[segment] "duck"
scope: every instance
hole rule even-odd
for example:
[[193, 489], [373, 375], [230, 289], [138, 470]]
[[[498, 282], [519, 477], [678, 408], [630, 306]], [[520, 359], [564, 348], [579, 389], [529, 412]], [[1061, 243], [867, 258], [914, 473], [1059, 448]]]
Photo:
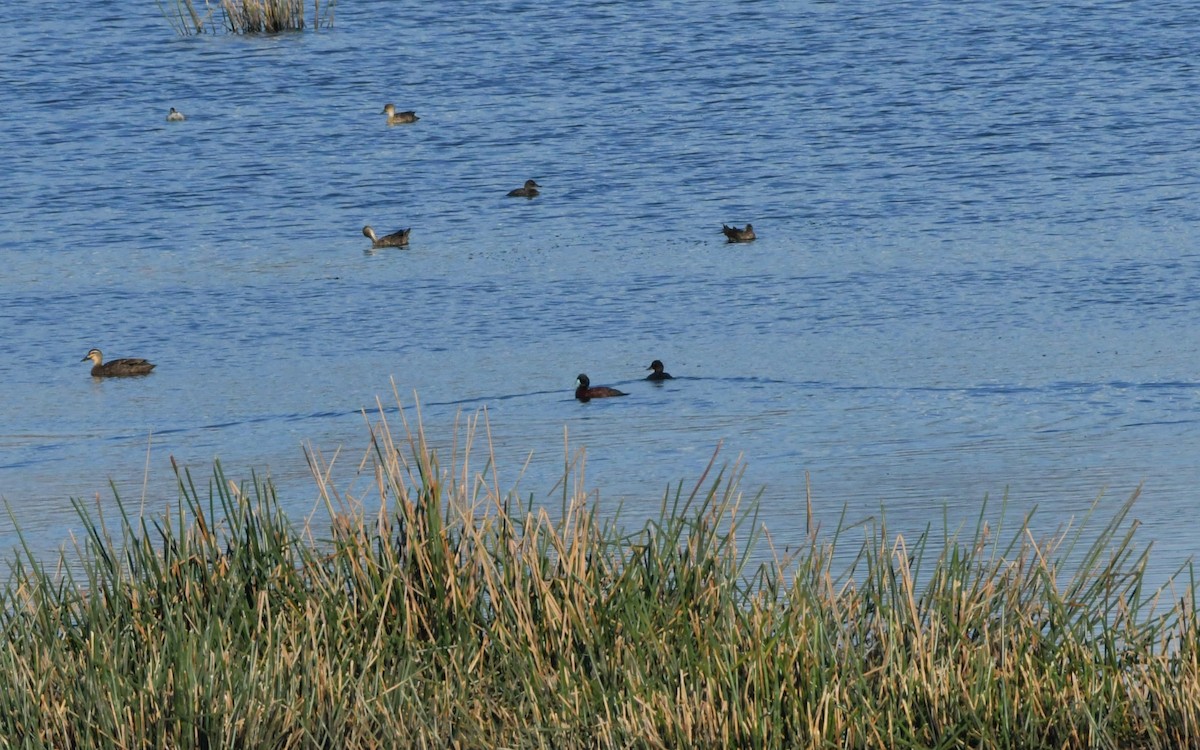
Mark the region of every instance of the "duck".
[[419, 118], [414, 111], [408, 111], [396, 112], [395, 105], [391, 103], [387, 103], [381, 113], [387, 115], [387, 125], [415, 123]]
[[372, 248], [395, 247], [402, 247], [408, 245], [409, 235], [412, 227], [389, 234], [382, 237], [377, 237], [373, 229], [369, 225], [363, 227], [362, 233], [372, 241]]
[[93, 347], [81, 361], [86, 361], [90, 360], [94, 363], [90, 374], [95, 377], [113, 377], [147, 375], [157, 366], [141, 358], [128, 358], [116, 359], [104, 364], [102, 352]]
[[647, 369], [654, 371], [646, 377], [646, 380], [655, 381], [661, 381], [674, 378], [668, 373], [664, 372], [664, 365], [662, 361], [655, 359]]
[[507, 197], [521, 197], [532, 198], [539, 195], [539, 189], [540, 185], [532, 179], [527, 179], [522, 187], [512, 190], [507, 193]]
[[730, 243], [745, 242], [749, 242], [755, 240], [756, 236], [752, 226], [749, 222], [744, 229], [736, 227], [731, 227], [723, 224], [722, 230]]
[[590, 378], [585, 374], [579, 374], [577, 380], [575, 394], [575, 398], [582, 402], [586, 402], [593, 398], [605, 398], [629, 395], [614, 388], [604, 386], [590, 387]]
[[184, 114], [173, 107], [171, 107], [167, 116], [166, 115], [166, 120], [170, 122], [181, 122], [187, 119]]

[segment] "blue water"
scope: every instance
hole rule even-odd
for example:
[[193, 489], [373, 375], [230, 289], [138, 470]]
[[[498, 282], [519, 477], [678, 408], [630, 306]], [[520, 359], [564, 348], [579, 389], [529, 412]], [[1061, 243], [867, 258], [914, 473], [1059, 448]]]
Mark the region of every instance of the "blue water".
[[[400, 4], [376, 0], [339, 4], [333, 29], [265, 37], [177, 36], [153, 4], [50, 3], [0, 5], [0, 382], [0, 492], [34, 550], [49, 555], [78, 533], [71, 497], [112, 512], [114, 492], [151, 515], [176, 502], [171, 457], [204, 481], [217, 457], [233, 479], [268, 473], [298, 521], [320, 504], [302, 449], [338, 456], [333, 476], [354, 495], [370, 488], [363, 410], [417, 399], [432, 443], [452, 445], [455, 418], [486, 408], [502, 483], [555, 507], [565, 444], [587, 450], [587, 486], [632, 522], [656, 513], [667, 486], [694, 483], [719, 445], [718, 464], [744, 458], [743, 488], [779, 547], [804, 538], [808, 488], [821, 523], [886, 516], [891, 532], [913, 536], [929, 523], [974, 526], [981, 503], [1007, 497], [1014, 517], [1037, 506], [1037, 530], [1048, 534], [1098, 504], [1107, 514], [1141, 486], [1139, 540], [1155, 543], [1155, 570], [1168, 571], [1198, 550], [1188, 526], [1200, 481], [1198, 177], [1200, 162], [1200, 7], [1180, 2], [1057, 4], [726, 2]], [[95, 381], [79, 360], [92, 347], [159, 363], [147, 379]], [[628, 398], [579, 404], [571, 393], [577, 373], [630, 392]], [[411, 248], [372, 251], [359, 230], [367, 223], [384, 232], [412, 226]], [[422, 116], [417, 124], [387, 128], [380, 111], [389, 100]], [[760, 239], [727, 246], [719, 227], [752, 221]], [[657, 357], [677, 379], [660, 386], [640, 380]], [[504, 197], [531, 176], [544, 187], [532, 201]], [[12, 520], [0, 517], [0, 549], [17, 543]], [[172, 105], [189, 115], [184, 124], [164, 121]]]

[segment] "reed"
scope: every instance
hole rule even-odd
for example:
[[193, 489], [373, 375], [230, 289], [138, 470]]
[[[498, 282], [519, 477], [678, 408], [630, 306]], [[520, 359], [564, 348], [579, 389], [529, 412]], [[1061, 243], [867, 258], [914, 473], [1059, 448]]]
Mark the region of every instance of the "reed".
[[216, 30], [212, 24], [213, 10], [205, 0], [205, 11], [202, 15], [192, 0], [155, 0], [164, 17], [180, 37], [204, 33], [207, 27]]
[[[554, 511], [500, 489], [480, 416], [456, 425], [446, 464], [418, 426], [393, 432], [381, 409], [362, 468], [375, 478], [367, 495], [343, 496], [331, 480], [334, 467], [313, 450], [308, 453], [322, 503], [321, 521], [298, 526], [284, 516], [269, 481], [230, 482], [218, 464], [203, 488], [178, 467], [179, 507], [154, 520], [76, 505], [86, 531], [70, 558], [48, 567], [26, 550], [12, 560], [0, 608], [0, 735], [28, 747], [713, 747], [1006, 748], [1183, 747], [1200, 745], [1200, 654], [1193, 580], [1178, 596], [1144, 589], [1147, 555], [1133, 546], [1132, 497], [1084, 548], [1079, 530], [1036, 540], [1027, 518], [1001, 536], [982, 520], [967, 538], [890, 536], [885, 524], [829, 531], [813, 530], [791, 557], [751, 564], [760, 535], [752, 506], [738, 490], [740, 467], [709, 468], [689, 491], [679, 484], [664, 495], [659, 515], [630, 531], [620, 519], [600, 514], [584, 483], [582, 451], [567, 455]], [[835, 571], [835, 550], [858, 544], [853, 564]]]
[[[197, 0], [156, 0], [161, 12], [178, 34], [185, 36], [210, 32], [215, 33], [219, 27], [236, 34], [266, 34], [301, 30], [306, 27], [305, 0], [212, 0], [204, 0], [203, 10], [197, 7]], [[312, 0], [311, 24], [315, 29], [332, 27], [336, 0]]]

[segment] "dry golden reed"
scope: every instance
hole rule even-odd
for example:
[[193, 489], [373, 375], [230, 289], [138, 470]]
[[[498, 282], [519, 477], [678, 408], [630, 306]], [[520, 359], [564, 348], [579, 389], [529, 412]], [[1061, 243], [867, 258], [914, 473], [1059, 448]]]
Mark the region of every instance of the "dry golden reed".
[[[381, 408], [361, 470], [373, 479], [368, 493], [348, 497], [334, 486], [332, 464], [309, 452], [324, 512], [301, 528], [284, 515], [268, 481], [229, 482], [218, 465], [205, 490], [179, 469], [179, 507], [160, 518], [110, 517], [78, 504], [86, 532], [73, 559], [48, 568], [28, 551], [12, 559], [0, 613], [0, 744], [27, 747], [188, 748], [192, 747], [363, 748], [427, 747], [1124, 748], [1200, 746], [1200, 670], [1194, 585], [1145, 591], [1146, 554], [1132, 546], [1131, 500], [1081, 548], [1081, 532], [1035, 540], [1027, 519], [1001, 538], [982, 519], [971, 537], [890, 536], [885, 525], [864, 526], [862, 542], [846, 541], [853, 529], [811, 530], [789, 560], [751, 556], [762, 531], [738, 489], [739, 467], [708, 469], [689, 492], [680, 484], [664, 496], [659, 516], [628, 528], [584, 489], [582, 452], [568, 453], [553, 508], [499, 489], [490, 447], [474, 465], [487, 424], [477, 416], [454, 428], [452, 446], [440, 452], [406, 422], [397, 442]], [[851, 564], [834, 569], [836, 546], [858, 548]]]
[[[236, 34], [268, 34], [301, 30], [306, 27], [305, 0], [211, 0], [204, 0], [203, 10], [197, 6], [196, 0], [156, 0], [162, 13], [178, 34], [185, 36], [216, 31], [219, 27]], [[333, 24], [335, 0], [328, 0], [324, 4], [319, 0], [312, 0], [311, 25], [315, 28], [330, 28]]]

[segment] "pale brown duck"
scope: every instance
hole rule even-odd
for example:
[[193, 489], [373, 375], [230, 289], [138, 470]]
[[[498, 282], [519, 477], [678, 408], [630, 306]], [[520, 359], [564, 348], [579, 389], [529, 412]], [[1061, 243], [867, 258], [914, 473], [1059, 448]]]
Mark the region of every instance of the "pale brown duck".
[[749, 242], [755, 240], [756, 236], [752, 226], [749, 222], [744, 229], [735, 226], [731, 227], [723, 224], [722, 231], [730, 243], [745, 242]]
[[372, 248], [395, 247], [403, 247], [408, 245], [410, 231], [412, 227], [379, 237], [378, 238], [370, 225], [363, 227], [362, 233], [372, 241]]
[[413, 123], [420, 119], [413, 110], [407, 111], [397, 112], [394, 104], [388, 102], [381, 113], [387, 115], [387, 124], [389, 125]]

